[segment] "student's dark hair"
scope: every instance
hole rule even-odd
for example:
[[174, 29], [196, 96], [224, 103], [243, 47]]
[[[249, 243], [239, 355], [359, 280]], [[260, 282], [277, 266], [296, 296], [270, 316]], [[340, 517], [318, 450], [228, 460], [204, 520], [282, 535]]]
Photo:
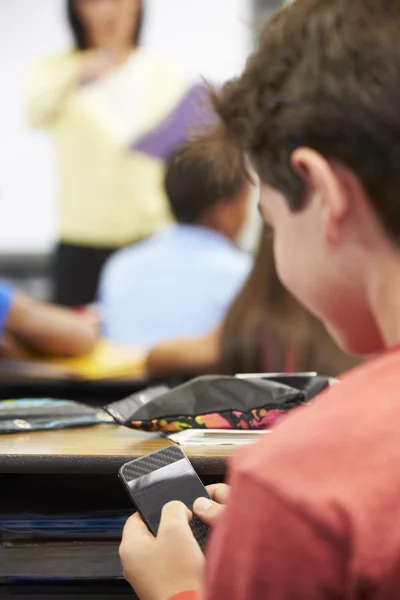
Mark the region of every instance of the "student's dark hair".
[[280, 283], [274, 265], [272, 236], [267, 232], [263, 232], [253, 269], [245, 285], [232, 304], [223, 323], [221, 334], [219, 371], [226, 374], [234, 374], [242, 372], [282, 372], [288, 365], [288, 359], [293, 356], [293, 368], [297, 371], [317, 371], [322, 374], [336, 376], [357, 364], [360, 360], [341, 351], [330, 337], [321, 323], [306, 311]]
[[243, 154], [238, 147], [230, 143], [228, 145], [218, 129], [212, 129], [178, 147], [167, 162], [165, 178], [165, 188], [172, 213], [178, 222], [189, 224], [199, 223], [209, 209], [222, 201], [235, 201], [248, 182], [248, 174]]
[[399, 200], [400, 178], [400, 2], [391, 0], [295, 0], [277, 12], [265, 26], [257, 50], [250, 58], [242, 76], [227, 83], [221, 93], [214, 95], [214, 105], [226, 129], [249, 155], [261, 179], [283, 192], [292, 210], [301, 210], [307, 196], [302, 182], [291, 167], [291, 154], [297, 147], [310, 147], [329, 159], [336, 159], [351, 169], [358, 177], [384, 227], [393, 240], [400, 244], [400, 204]]
[[[90, 48], [85, 29], [83, 24], [76, 9], [76, 0], [67, 0], [67, 16], [74, 40], [76, 48], [79, 50], [86, 50]], [[132, 46], [135, 47], [139, 45], [143, 27], [144, 15], [143, 0], [142, 0], [135, 29], [133, 33]]]

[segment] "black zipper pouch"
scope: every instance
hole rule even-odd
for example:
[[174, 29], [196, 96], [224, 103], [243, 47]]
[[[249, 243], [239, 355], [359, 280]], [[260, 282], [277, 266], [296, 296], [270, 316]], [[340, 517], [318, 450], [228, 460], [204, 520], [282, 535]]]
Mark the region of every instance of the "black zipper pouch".
[[164, 386], [146, 389], [123, 400], [110, 404], [104, 408], [114, 419], [117, 423], [131, 428], [154, 432], [175, 432], [190, 428], [215, 429], [266, 429], [274, 425], [289, 411], [307, 401], [307, 395], [305, 391], [275, 381], [259, 379], [242, 379], [224, 376], [201, 376], [170, 390]]

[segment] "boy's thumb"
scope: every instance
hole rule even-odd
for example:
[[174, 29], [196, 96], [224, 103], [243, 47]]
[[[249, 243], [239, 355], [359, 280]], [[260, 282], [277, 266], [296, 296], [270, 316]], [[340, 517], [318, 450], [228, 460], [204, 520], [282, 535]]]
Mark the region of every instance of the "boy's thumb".
[[225, 507], [207, 498], [198, 498], [194, 503], [193, 507], [193, 511], [196, 516], [208, 526], [212, 526], [217, 518], [221, 514]]

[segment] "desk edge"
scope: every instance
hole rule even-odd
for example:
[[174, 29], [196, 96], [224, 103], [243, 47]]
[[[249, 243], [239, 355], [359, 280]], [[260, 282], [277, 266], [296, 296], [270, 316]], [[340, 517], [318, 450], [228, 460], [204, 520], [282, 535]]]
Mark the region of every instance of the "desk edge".
[[[104, 474], [108, 474], [117, 473], [120, 467], [125, 463], [133, 459], [131, 455], [121, 456], [93, 456], [71, 455], [66, 456], [26, 455], [19, 454], [15, 455], [10, 454], [0, 456], [0, 474], [17, 473], [56, 473], [75, 474], [79, 473]], [[217, 457], [207, 456], [205, 457], [191, 457], [190, 459], [196, 471], [200, 475], [225, 475], [226, 472], [228, 457]]]

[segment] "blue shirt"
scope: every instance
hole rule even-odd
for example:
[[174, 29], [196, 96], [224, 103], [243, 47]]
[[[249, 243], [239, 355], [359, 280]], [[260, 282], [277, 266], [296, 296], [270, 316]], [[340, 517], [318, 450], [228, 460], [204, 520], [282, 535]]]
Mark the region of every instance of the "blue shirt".
[[241, 288], [252, 266], [252, 257], [237, 248], [227, 238], [212, 230], [197, 226], [173, 225], [163, 230], [148, 240], [119, 251], [108, 261], [103, 271], [100, 284], [100, 298], [105, 335], [115, 341], [134, 345], [146, 349], [161, 340], [205, 334], [220, 323], [233, 299]]
[[12, 303], [13, 289], [11, 285], [4, 281], [0, 281], [0, 338], [2, 338], [4, 333], [5, 325], [8, 318]]

